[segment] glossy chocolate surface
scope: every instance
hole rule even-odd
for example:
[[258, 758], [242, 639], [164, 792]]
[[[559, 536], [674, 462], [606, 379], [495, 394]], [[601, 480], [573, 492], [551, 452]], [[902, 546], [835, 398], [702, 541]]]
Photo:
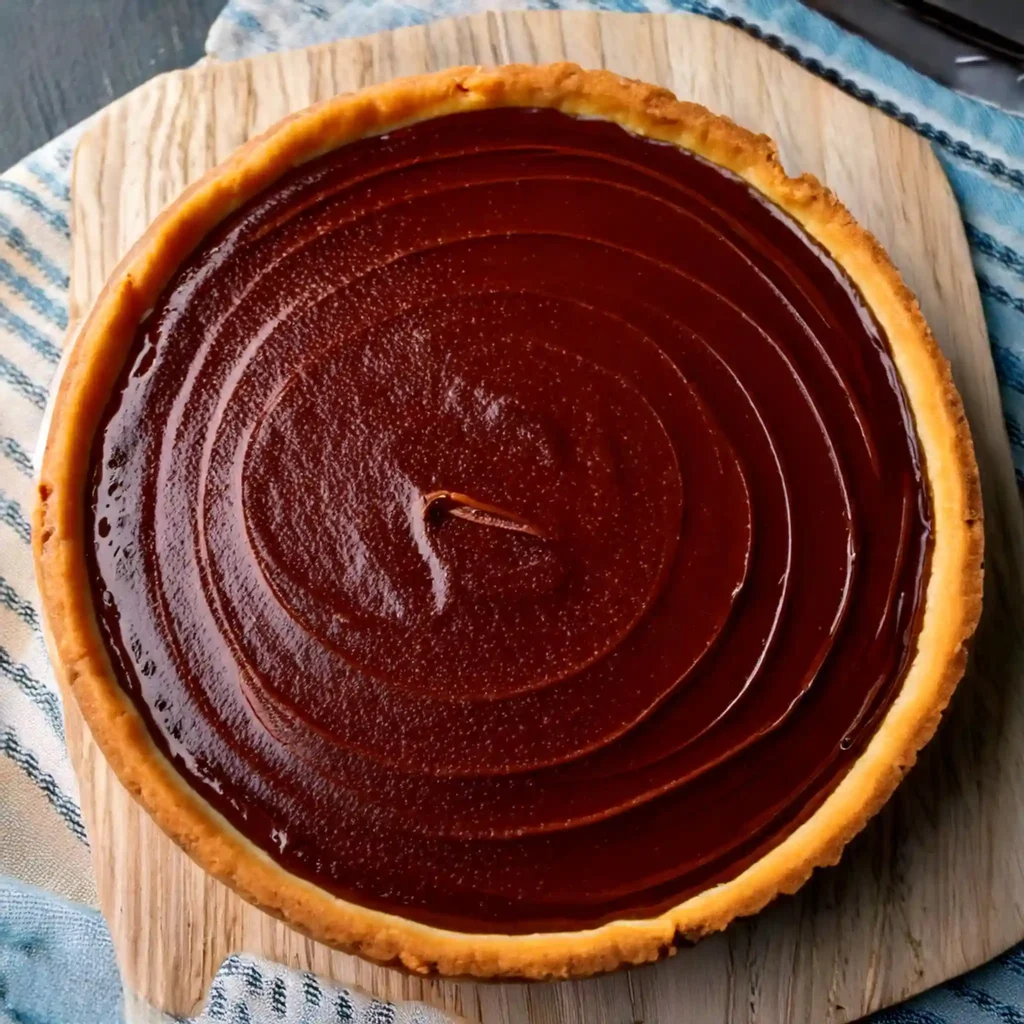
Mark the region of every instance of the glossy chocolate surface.
[[159, 745], [208, 802], [288, 869], [352, 900], [433, 924], [472, 931], [559, 930], [654, 914], [740, 872], [804, 821], [837, 784], [893, 699], [915, 646], [932, 517], [909, 410], [883, 334], [846, 276], [790, 219], [729, 173], [687, 153], [555, 112], [505, 109], [449, 116], [350, 145], [294, 172], [234, 215], [192, 255], [141, 328], [94, 451], [91, 539], [98, 616], [116, 668]]

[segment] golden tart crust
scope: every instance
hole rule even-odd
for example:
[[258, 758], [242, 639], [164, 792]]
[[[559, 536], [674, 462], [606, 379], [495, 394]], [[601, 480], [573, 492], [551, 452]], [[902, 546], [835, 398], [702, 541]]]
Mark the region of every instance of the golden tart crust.
[[[567, 64], [545, 66], [467, 67], [392, 82], [324, 102], [283, 120], [190, 187], [153, 224], [115, 270], [81, 329], [60, 385], [40, 476], [33, 526], [36, 566], [47, 628], [64, 692], [73, 695], [114, 772], [168, 834], [200, 865], [244, 898], [322, 942], [382, 963], [443, 975], [530, 979], [577, 977], [656, 959], [760, 909], [778, 894], [797, 891], [816, 867], [835, 863], [847, 843], [886, 801], [933, 733], [965, 666], [966, 645], [981, 611], [983, 537], [979, 481], [969, 431], [950, 372], [909, 290], [881, 246], [813, 176], [786, 176], [773, 143], [662, 89]], [[469, 934], [435, 928], [340, 899], [282, 869], [193, 792], [152, 742], [140, 716], [115, 677], [94, 616], [84, 534], [90, 447], [137, 327], [179, 265], [213, 226], [291, 168], [351, 141], [439, 115], [501, 106], [550, 107], [571, 115], [603, 118], [645, 137], [678, 145], [734, 172], [795, 218], [843, 266], [884, 328], [916, 422], [933, 507], [934, 537], [916, 654], [895, 700], [865, 750], [818, 810], [792, 834], [731, 881], [708, 889], [653, 919], [616, 921], [588, 930], [528, 935]]]

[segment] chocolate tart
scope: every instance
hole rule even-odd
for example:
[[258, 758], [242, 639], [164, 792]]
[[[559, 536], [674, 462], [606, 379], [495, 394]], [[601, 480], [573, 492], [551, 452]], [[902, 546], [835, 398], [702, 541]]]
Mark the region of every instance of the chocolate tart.
[[567, 65], [453, 69], [340, 96], [284, 120], [193, 186], [157, 219], [111, 277], [79, 334], [59, 389], [40, 478], [34, 533], [38, 578], [58, 671], [118, 777], [197, 863], [254, 903], [325, 943], [418, 972], [521, 979], [579, 976], [654, 959], [798, 889], [815, 867], [831, 864], [896, 786], [934, 730], [960, 676], [981, 603], [982, 526], [978, 477], [960, 399], [916, 302], [882, 248], [816, 179], [785, 175], [772, 142], [654, 87]]

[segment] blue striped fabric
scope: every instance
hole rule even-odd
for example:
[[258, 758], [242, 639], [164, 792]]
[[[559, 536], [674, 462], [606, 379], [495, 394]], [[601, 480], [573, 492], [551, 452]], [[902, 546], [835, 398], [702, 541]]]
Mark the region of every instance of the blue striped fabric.
[[[120, 986], [112, 947], [103, 919], [95, 912], [32, 887], [8, 882], [0, 884], [0, 1024], [116, 1024], [122, 1019]], [[251, 957], [231, 956], [223, 963], [210, 989], [201, 1024], [442, 1024], [451, 1019], [420, 1004], [391, 1005], [345, 988]]]
[[[692, 12], [735, 25], [923, 135], [933, 146], [948, 175], [964, 216], [993, 349], [1018, 476], [1024, 482], [1024, 122], [944, 89], [791, 0], [473, 0], [231, 0], [210, 32], [208, 52], [225, 60], [367, 33], [491, 7], [558, 7]], [[69, 167], [79, 129], [74, 129], [0, 177], [0, 756], [51, 817], [0, 833], [0, 866], [12, 861], [7, 848], [18, 841], [39, 859], [63, 842], [87, 842], [65, 749], [59, 699], [48, 664], [35, 609], [27, 514], [32, 499], [31, 460], [67, 322], [69, 247]], [[12, 881], [0, 881], [0, 1024], [109, 1024], [118, 1018], [118, 989], [109, 940], [97, 913]], [[203, 1020], [259, 1024], [270, 1021], [380, 1024], [439, 1021], [434, 1012], [415, 1006], [397, 1008], [249, 958], [231, 957], [213, 986]], [[1024, 1024], [1024, 948], [1008, 952], [980, 970], [873, 1018], [889, 1024]]]

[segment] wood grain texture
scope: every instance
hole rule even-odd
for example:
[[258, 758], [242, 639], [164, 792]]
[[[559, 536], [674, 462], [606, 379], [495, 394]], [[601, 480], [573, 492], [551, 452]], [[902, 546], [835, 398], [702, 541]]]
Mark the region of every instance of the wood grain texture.
[[225, 0], [89, 0], [0, 0], [0, 157], [0, 171], [108, 103], [158, 73], [191, 65], [203, 56], [206, 33]]
[[481, 15], [232, 64], [212, 64], [158, 78], [112, 106], [78, 147], [73, 192], [72, 315], [82, 315], [118, 259], [158, 211], [193, 179], [285, 113], [326, 96], [392, 77], [467, 63], [569, 59], [659, 83], [776, 138], [789, 171], [811, 171], [828, 183], [885, 244], [915, 291], [955, 371], [976, 439], [987, 508], [988, 566], [986, 608], [972, 664], [936, 739], [886, 809], [849, 848], [840, 867], [818, 873], [801, 892], [664, 963], [585, 982], [521, 985], [478, 985], [409, 977], [327, 950], [248, 906], [186, 859], [123, 791], [95, 748], [74, 707], [67, 708], [68, 730], [94, 852], [100, 897], [130, 989], [156, 1005], [182, 1014], [196, 1007], [219, 963], [232, 951], [248, 951], [368, 989], [380, 997], [421, 999], [483, 1024], [680, 1024], [686, 1022], [843, 1022], [917, 992], [993, 957], [1024, 935], [1024, 530], [979, 298], [960, 219], [946, 179], [924, 141], [728, 26], [689, 16], [535, 12]]

